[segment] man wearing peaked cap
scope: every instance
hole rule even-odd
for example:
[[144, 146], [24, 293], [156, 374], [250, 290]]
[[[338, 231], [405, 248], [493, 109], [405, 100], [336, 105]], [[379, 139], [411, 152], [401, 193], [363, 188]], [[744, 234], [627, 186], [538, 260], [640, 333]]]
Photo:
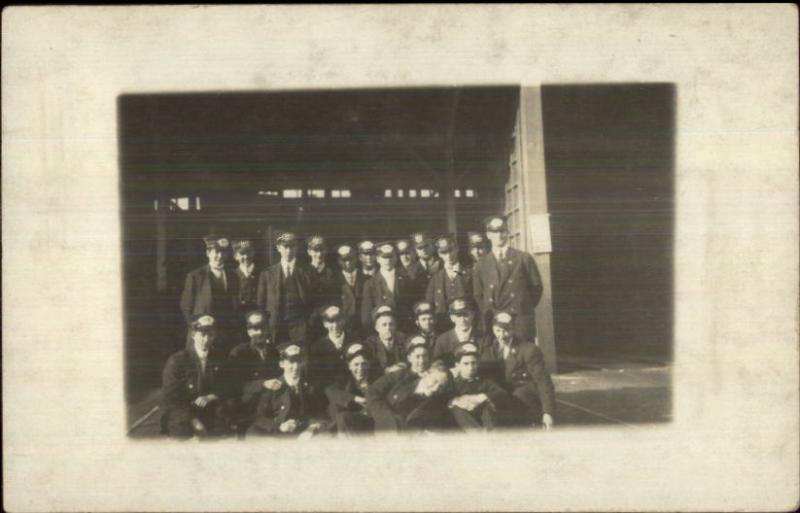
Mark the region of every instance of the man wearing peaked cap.
[[408, 239], [400, 239], [395, 243], [401, 266], [406, 273], [412, 280], [416, 279], [417, 274], [422, 267], [417, 260], [416, 250]]
[[372, 241], [366, 240], [358, 244], [358, 254], [362, 272], [365, 276], [372, 277], [378, 270], [376, 257], [377, 255], [377, 250], [375, 245]]
[[468, 342], [459, 346], [454, 353], [455, 361], [453, 385], [455, 397], [449, 401], [449, 408], [458, 426], [465, 431], [487, 431], [493, 429], [496, 424], [496, 409], [507, 407], [510, 399], [507, 393], [492, 380], [480, 376], [480, 351], [478, 345]]
[[432, 350], [437, 334], [434, 313], [432, 306], [429, 302], [423, 301], [416, 303], [413, 308], [417, 330], [416, 334], [424, 337], [427, 342], [429, 349]]
[[167, 361], [162, 373], [161, 430], [163, 434], [178, 438], [200, 437], [226, 433], [228, 425], [226, 411], [222, 405], [229, 396], [222, 375], [220, 362], [213, 350], [217, 332], [217, 322], [213, 316], [206, 314], [198, 314], [191, 317], [189, 321], [189, 334], [185, 349], [172, 354]]
[[396, 266], [397, 260], [395, 248], [390, 242], [377, 244], [378, 260], [380, 271], [365, 283], [362, 302], [362, 325], [369, 325], [369, 317], [374, 308], [378, 306], [387, 305], [393, 309], [396, 321], [400, 329], [407, 329], [413, 325], [411, 308], [413, 303], [411, 284], [407, 275]]
[[307, 321], [313, 305], [311, 273], [297, 262], [297, 238], [292, 232], [284, 232], [279, 234], [276, 240], [276, 247], [280, 255], [280, 261], [261, 273], [258, 284], [257, 297], [259, 308], [269, 313], [271, 328], [271, 338], [279, 344], [290, 340], [296, 343], [303, 343], [306, 339]]
[[372, 312], [371, 317], [375, 332], [364, 340], [364, 344], [374, 359], [374, 366], [381, 372], [392, 372], [404, 366], [403, 352], [405, 348], [406, 338], [405, 334], [397, 330], [395, 315], [391, 305], [382, 305], [374, 308]]
[[313, 235], [307, 239], [307, 252], [310, 260], [309, 271], [311, 278], [311, 291], [313, 298], [313, 311], [309, 321], [307, 339], [316, 340], [324, 335], [325, 331], [321, 323], [320, 311], [322, 307], [329, 303], [339, 301], [339, 284], [338, 277], [333, 269], [326, 263], [327, 250], [324, 238], [320, 235]]
[[328, 424], [325, 418], [325, 409], [324, 398], [318, 390], [305, 379], [306, 354], [302, 347], [294, 342], [289, 342], [279, 346], [280, 356], [280, 366], [283, 372], [275, 386], [266, 388], [263, 392], [259, 402], [255, 421], [247, 432], [248, 436], [277, 436], [303, 438], [310, 438], [326, 431]]
[[309, 354], [309, 377], [321, 391], [338, 378], [347, 375], [347, 367], [345, 361], [345, 349], [352, 342], [352, 338], [346, 331], [346, 319], [339, 305], [330, 303], [321, 308], [321, 320], [327, 334], [311, 344]]
[[472, 297], [473, 293], [471, 272], [467, 272], [459, 261], [458, 254], [458, 249], [455, 239], [451, 234], [437, 238], [435, 246], [442, 263], [442, 268], [435, 273], [428, 284], [425, 296], [426, 300], [433, 305], [437, 319], [437, 324], [441, 330], [445, 331], [453, 326], [449, 316], [448, 309], [451, 301], [456, 298]]
[[541, 298], [543, 289], [540, 273], [532, 255], [508, 246], [509, 236], [506, 220], [498, 215], [486, 219], [486, 235], [492, 244], [492, 249], [476, 263], [473, 273], [473, 288], [475, 300], [479, 308], [485, 325], [490, 327], [493, 314], [501, 310], [513, 314], [515, 321], [514, 329], [519, 336], [527, 340], [535, 340], [536, 332], [535, 309]]
[[428, 275], [428, 279], [440, 268], [441, 264], [436, 255], [436, 251], [433, 239], [424, 233], [419, 232], [412, 234], [411, 238], [419, 261], [424, 271]]
[[478, 232], [468, 232], [468, 236], [469, 250], [472, 261], [470, 268], [472, 268], [489, 249], [489, 244], [484, 235]]
[[481, 353], [481, 365], [486, 371], [486, 375], [495, 381], [510, 394], [510, 406], [497, 413], [502, 413], [500, 422], [514, 426], [541, 425], [546, 429], [553, 427], [556, 404], [554, 386], [546, 368], [542, 352], [534, 343], [520, 338], [513, 330], [513, 314], [503, 311], [496, 311], [492, 319], [492, 331], [485, 339]]
[[454, 352], [461, 344], [468, 343], [478, 344], [482, 337], [474, 326], [474, 313], [469, 298], [454, 298], [450, 303], [448, 309], [451, 321], [454, 327], [441, 335], [436, 339], [433, 351], [433, 356], [434, 360], [441, 361], [448, 367], [452, 367], [454, 363]]
[[348, 371], [346, 375], [338, 377], [334, 382], [326, 387], [325, 392], [329, 402], [329, 413], [331, 420], [335, 423], [337, 432], [341, 436], [373, 432], [374, 424], [366, 409], [366, 395], [368, 388], [379, 376], [371, 362], [372, 358], [366, 346], [359, 343], [353, 343], [346, 348], [344, 356]]
[[361, 308], [364, 285], [368, 278], [357, 266], [357, 253], [350, 245], [341, 245], [337, 250], [337, 258], [340, 269], [339, 276], [339, 286], [341, 307], [346, 320], [346, 328], [352, 335], [357, 336], [362, 333], [361, 318]]
[[255, 247], [252, 240], [242, 239], [233, 242], [233, 255], [238, 264], [235, 273], [237, 280], [238, 298], [236, 304], [237, 309], [240, 313], [243, 321], [245, 314], [257, 308], [257, 287], [260, 271], [255, 264]]
[[180, 302], [180, 307], [187, 324], [194, 315], [206, 314], [213, 315], [216, 321], [218, 337], [216, 348], [226, 354], [235, 341], [238, 326], [236, 310], [238, 299], [238, 281], [233, 273], [226, 269], [226, 259], [230, 249], [230, 242], [226, 237], [210, 235], [203, 238], [206, 250], [207, 264], [193, 270], [187, 274]]

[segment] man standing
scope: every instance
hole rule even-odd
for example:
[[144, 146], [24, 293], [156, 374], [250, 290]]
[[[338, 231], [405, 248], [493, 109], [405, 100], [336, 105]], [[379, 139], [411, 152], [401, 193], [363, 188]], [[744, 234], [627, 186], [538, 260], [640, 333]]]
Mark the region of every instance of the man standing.
[[435, 246], [444, 267], [434, 274], [428, 285], [425, 296], [426, 301], [430, 302], [434, 307], [437, 318], [437, 326], [444, 331], [450, 328], [452, 324], [449, 319], [448, 308], [452, 299], [459, 298], [472, 297], [473, 293], [472, 286], [472, 275], [463, 269], [458, 258], [458, 252], [454, 237], [450, 236], [443, 236], [437, 239]]
[[310, 261], [309, 272], [311, 276], [311, 293], [313, 300], [313, 309], [308, 325], [308, 340], [315, 340], [325, 334], [320, 322], [321, 308], [326, 305], [338, 301], [338, 279], [333, 269], [326, 262], [327, 250], [323, 236], [313, 235], [307, 241], [307, 251]]
[[365, 276], [370, 277], [374, 276], [377, 271], [376, 249], [374, 243], [368, 240], [366, 240], [361, 242], [358, 246], [359, 259], [361, 266], [361, 271]]
[[364, 294], [362, 302], [362, 325], [368, 325], [373, 311], [378, 306], [387, 305], [392, 308], [397, 322], [400, 329], [407, 329], [413, 325], [412, 318], [412, 310], [413, 298], [411, 294], [410, 280], [404, 272], [396, 268], [396, 255], [394, 246], [389, 243], [383, 243], [378, 246], [378, 262], [381, 269], [377, 274], [367, 281], [364, 287]]
[[193, 316], [205, 314], [213, 316], [216, 324], [216, 331], [219, 338], [216, 343], [215, 350], [219, 350], [224, 356], [235, 343], [235, 334], [239, 332], [236, 311], [236, 304], [238, 300], [237, 281], [234, 274], [225, 268], [227, 254], [230, 249], [229, 241], [226, 237], [208, 235], [204, 239], [208, 264], [196, 269], [187, 274], [184, 287], [180, 301], [180, 307], [187, 324]]
[[469, 266], [470, 271], [474, 266], [487, 251], [489, 244], [483, 234], [476, 232], [468, 232], [469, 251], [471, 259], [471, 262]]
[[258, 306], [269, 313], [272, 331], [271, 338], [277, 343], [293, 342], [297, 344], [305, 344], [307, 321], [312, 306], [311, 287], [311, 278], [309, 272], [298, 265], [296, 260], [297, 242], [296, 235], [287, 231], [278, 236], [276, 246], [281, 258], [279, 262], [260, 274], [257, 292]]
[[227, 394], [219, 363], [212, 350], [216, 336], [216, 321], [211, 315], [201, 314], [190, 317], [188, 341], [185, 348], [169, 357], [162, 374], [161, 431], [168, 436], [185, 439], [194, 436], [201, 437], [225, 432], [226, 426], [223, 402]]
[[366, 330], [361, 327], [361, 308], [364, 285], [368, 278], [357, 266], [357, 254], [350, 245], [342, 245], [337, 250], [338, 262], [341, 270], [339, 280], [340, 297], [342, 313], [346, 321], [346, 330], [356, 337]]
[[498, 311], [506, 311], [515, 317], [514, 332], [524, 340], [535, 340], [536, 334], [535, 308], [541, 298], [543, 290], [542, 281], [537, 265], [531, 255], [508, 246], [508, 231], [506, 223], [502, 217], [496, 216], [488, 219], [486, 224], [487, 238], [492, 242], [492, 249], [479, 260], [473, 272], [473, 282], [474, 296], [481, 312], [484, 325], [489, 326], [494, 313]]
[[252, 241], [248, 240], [237, 240], [232, 243], [234, 260], [238, 263], [235, 273], [237, 280], [238, 297], [236, 301], [236, 308], [240, 315], [242, 322], [242, 326], [246, 324], [245, 316], [250, 312], [257, 308], [257, 287], [260, 271], [256, 268], [254, 259], [255, 249]]
[[416, 253], [418, 262], [422, 268], [424, 279], [422, 290], [425, 290], [429, 281], [435, 272], [441, 268], [441, 263], [436, 256], [435, 251], [434, 242], [432, 238], [428, 237], [425, 233], [418, 232], [411, 235]]
[[450, 330], [437, 337], [432, 353], [434, 361], [441, 361], [448, 367], [452, 367], [454, 363], [454, 352], [461, 344], [468, 343], [478, 344], [482, 338], [473, 327], [474, 313], [467, 300], [463, 298], [458, 298], [451, 301], [449, 308], [450, 320], [454, 327]]

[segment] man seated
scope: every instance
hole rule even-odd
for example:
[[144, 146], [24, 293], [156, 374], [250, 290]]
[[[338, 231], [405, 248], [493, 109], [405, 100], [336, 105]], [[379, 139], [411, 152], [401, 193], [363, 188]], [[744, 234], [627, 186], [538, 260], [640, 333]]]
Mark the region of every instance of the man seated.
[[442, 362], [448, 367], [452, 367], [454, 363], [454, 352], [463, 343], [470, 342], [477, 345], [480, 341], [480, 337], [473, 325], [475, 316], [468, 300], [461, 298], [456, 298], [451, 301], [448, 308], [451, 322], [455, 325], [452, 329], [438, 336], [433, 349], [433, 360]]
[[348, 436], [361, 433], [372, 433], [375, 424], [366, 409], [366, 394], [369, 386], [378, 376], [371, 364], [371, 357], [363, 344], [356, 343], [348, 346], [345, 355], [349, 374], [337, 378], [335, 382], [326, 387], [325, 392], [329, 402], [328, 410], [331, 420], [335, 424], [337, 432], [340, 436]]
[[367, 408], [375, 423], [375, 429], [395, 432], [404, 431], [431, 431], [452, 426], [452, 418], [447, 409], [447, 404], [452, 395], [448, 395], [450, 375], [448, 371], [438, 366], [431, 367], [429, 350], [423, 337], [415, 336], [408, 342], [407, 359], [409, 366], [387, 374], [375, 381], [367, 390]]
[[280, 346], [280, 364], [283, 374], [275, 386], [268, 386], [261, 395], [255, 421], [247, 431], [248, 435], [296, 437], [301, 439], [310, 438], [325, 431], [326, 425], [324, 418], [324, 400], [304, 378], [304, 372], [306, 364], [304, 350], [292, 341]]
[[227, 414], [222, 402], [227, 396], [224, 381], [221, 376], [220, 364], [214, 355], [213, 347], [216, 335], [216, 321], [211, 315], [200, 314], [190, 317], [189, 339], [186, 348], [171, 355], [165, 365], [162, 375], [161, 431], [168, 436], [185, 439], [225, 433], [227, 429]]
[[532, 342], [518, 340], [512, 332], [513, 316], [507, 312], [499, 311], [492, 318], [492, 334], [487, 336], [481, 355], [482, 366], [487, 370], [487, 376], [492, 377], [511, 395], [511, 407], [506, 410], [502, 423], [516, 426], [523, 425], [538, 425], [540, 422], [545, 429], [551, 429], [554, 423], [555, 403], [555, 393], [553, 383], [547, 370], [541, 350]]
[[338, 305], [328, 304], [322, 310], [321, 316], [323, 327], [327, 331], [327, 335], [311, 344], [309, 355], [309, 377], [318, 390], [324, 390], [326, 386], [330, 384], [339, 377], [347, 375], [348, 371], [345, 359], [345, 349], [352, 341], [345, 329], [346, 320], [341, 309]]
[[493, 429], [496, 423], [496, 408], [508, 407], [509, 399], [508, 394], [492, 380], [484, 378], [479, 375], [479, 361], [480, 353], [477, 345], [470, 343], [463, 343], [455, 352], [455, 361], [453, 385], [453, 392], [454, 398], [450, 400], [449, 406], [455, 420], [460, 428], [467, 432], [486, 431]]
[[417, 330], [417, 334], [425, 338], [429, 349], [433, 348], [437, 336], [436, 331], [436, 326], [434, 313], [432, 305], [428, 302], [423, 301], [415, 304], [413, 308]]
[[233, 407], [236, 414], [237, 426], [244, 431], [253, 422], [258, 402], [267, 381], [277, 378], [282, 374], [279, 365], [279, 354], [270, 336], [270, 331], [268, 323], [268, 313], [258, 310], [254, 310], [247, 313], [246, 318], [246, 330], [249, 338], [249, 342], [239, 344], [232, 349], [228, 357], [228, 370], [231, 382], [234, 403]]
[[397, 330], [394, 312], [390, 306], [384, 305], [373, 308], [372, 317], [374, 328], [377, 333], [371, 335], [363, 342], [373, 357], [376, 367], [383, 373], [393, 372], [406, 365], [404, 360], [406, 336]]

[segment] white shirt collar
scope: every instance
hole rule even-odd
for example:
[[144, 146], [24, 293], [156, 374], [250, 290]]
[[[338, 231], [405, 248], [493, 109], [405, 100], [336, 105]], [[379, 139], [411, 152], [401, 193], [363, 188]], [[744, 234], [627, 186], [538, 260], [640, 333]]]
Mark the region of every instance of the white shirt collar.
[[465, 342], [471, 339], [472, 329], [471, 327], [467, 332], [466, 330], [466, 335], [462, 332], [456, 329], [454, 329], [457, 339], [461, 342]]
[[507, 254], [508, 245], [506, 244], [505, 246], [499, 247], [493, 247], [492, 250], [496, 258], [505, 258], [506, 252]]
[[292, 381], [287, 378], [289, 377], [284, 376], [284, 379], [288, 386], [289, 386], [296, 389], [299, 388], [300, 382], [301, 381], [299, 377], [296, 380]]
[[281, 261], [281, 265], [283, 270], [286, 275], [290, 274], [293, 270], [295, 262], [294, 258], [293, 260], [286, 262], [282, 260]]
[[335, 338], [335, 337], [329, 334], [328, 336], [329, 338], [339, 350], [340, 349], [342, 348], [344, 341], [345, 335], [344, 331], [340, 336]]
[[248, 277], [253, 273], [254, 269], [254, 264], [252, 263], [251, 262], [249, 266], [247, 266], [239, 265], [239, 268], [242, 273], [243, 274], [247, 277]]
[[219, 278], [224, 275], [224, 269], [217, 269], [209, 265], [208, 267], [211, 272], [215, 277]]

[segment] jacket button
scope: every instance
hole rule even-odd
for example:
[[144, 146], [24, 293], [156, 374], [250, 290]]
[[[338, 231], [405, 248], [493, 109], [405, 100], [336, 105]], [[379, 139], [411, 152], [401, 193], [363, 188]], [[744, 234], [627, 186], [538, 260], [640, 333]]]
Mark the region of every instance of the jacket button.
[[494, 284], [492, 284], [491, 283], [490, 288], [494, 288]]
[[509, 280], [508, 283], [513, 283], [513, 280]]

